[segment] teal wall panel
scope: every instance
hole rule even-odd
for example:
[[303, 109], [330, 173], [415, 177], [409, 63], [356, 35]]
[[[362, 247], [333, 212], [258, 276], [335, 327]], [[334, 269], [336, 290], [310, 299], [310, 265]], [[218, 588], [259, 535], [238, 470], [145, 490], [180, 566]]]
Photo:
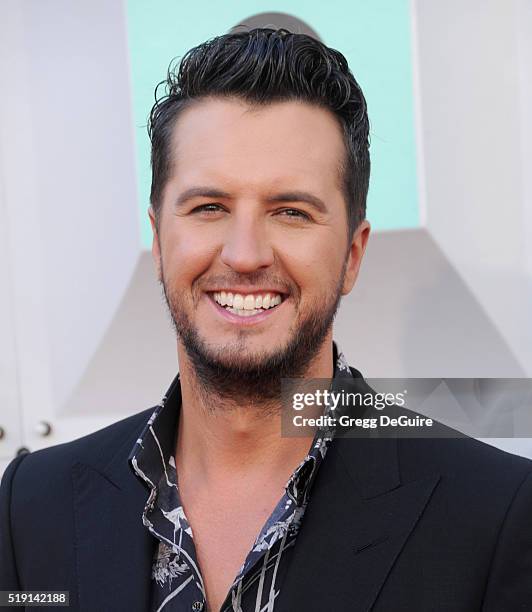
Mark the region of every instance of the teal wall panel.
[[338, 49], [345, 55], [354, 74], [366, 95], [371, 126], [371, 147], [372, 169], [367, 215], [374, 229], [397, 229], [418, 227], [420, 222], [417, 187], [410, 13], [408, 0], [336, 0], [329, 2], [290, 0], [277, 1], [251, 0], [226, 0], [222, 2], [184, 2], [177, 0], [128, 0], [127, 11], [136, 148], [138, 186], [142, 242], [145, 247], [151, 246], [151, 230], [147, 215], [150, 188], [149, 141], [146, 130], [147, 117], [154, 100], [154, 87], [165, 77], [170, 59], [183, 56], [188, 49], [216, 35], [226, 32], [249, 16], [264, 12], [283, 12], [298, 17], [314, 29], [326, 44]]

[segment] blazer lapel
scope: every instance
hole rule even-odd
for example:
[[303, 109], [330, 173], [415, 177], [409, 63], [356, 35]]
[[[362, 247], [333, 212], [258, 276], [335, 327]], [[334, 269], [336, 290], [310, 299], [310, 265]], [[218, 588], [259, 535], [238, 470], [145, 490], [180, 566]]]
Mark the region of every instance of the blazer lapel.
[[129, 469], [126, 452], [118, 452], [108, 469], [103, 470], [79, 462], [73, 466], [74, 511], [79, 604], [80, 611], [111, 610], [146, 611], [149, 607], [151, 576], [151, 564], [155, 548], [155, 540], [142, 523], [142, 512], [148, 496], [148, 491]]
[[410, 534], [414, 528], [440, 478], [438, 474], [405, 484], [400, 483], [397, 456], [397, 440], [393, 438], [372, 438], [369, 433], [367, 437], [351, 438], [338, 438], [333, 440], [310, 493], [310, 500], [295, 547], [293, 557], [279, 595], [279, 609], [285, 612], [302, 609], [308, 612], [328, 610], [347, 610], [357, 612], [370, 610]]

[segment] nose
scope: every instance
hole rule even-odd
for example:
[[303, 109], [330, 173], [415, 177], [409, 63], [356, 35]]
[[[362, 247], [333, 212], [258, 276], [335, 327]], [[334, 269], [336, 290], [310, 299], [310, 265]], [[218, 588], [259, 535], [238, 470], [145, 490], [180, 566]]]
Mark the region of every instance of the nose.
[[228, 228], [221, 253], [221, 261], [239, 273], [251, 272], [261, 268], [271, 266], [274, 261], [274, 253], [268, 238], [265, 225], [259, 218], [254, 217], [250, 214], [236, 216]]

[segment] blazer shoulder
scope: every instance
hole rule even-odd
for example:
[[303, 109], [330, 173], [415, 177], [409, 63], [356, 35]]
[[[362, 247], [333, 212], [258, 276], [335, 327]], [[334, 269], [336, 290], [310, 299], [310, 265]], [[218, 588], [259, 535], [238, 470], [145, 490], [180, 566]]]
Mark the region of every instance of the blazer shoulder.
[[23, 455], [25, 460], [18, 462], [18, 457], [12, 461], [18, 463], [18, 468], [14, 477], [18, 487], [27, 488], [35, 486], [39, 488], [52, 481], [57, 485], [62, 479], [70, 479], [71, 469], [76, 463], [87, 463], [98, 468], [103, 469], [120, 450], [127, 454], [147, 422], [156, 407], [152, 407], [118, 421], [101, 429], [74, 440], [37, 450]]
[[[503, 482], [511, 486], [517, 486], [532, 473], [532, 460], [501, 449], [465, 434], [439, 421], [433, 419], [433, 428], [420, 430], [409, 430], [407, 434], [398, 436], [398, 456], [403, 474], [419, 475], [436, 472], [456, 476], [457, 480], [479, 483], [485, 479], [487, 487], [496, 485]], [[358, 370], [349, 365], [353, 378], [351, 383], [354, 388], [373, 393], [376, 393]], [[392, 417], [407, 417], [424, 416], [418, 412], [396, 405], [386, 407], [386, 414]], [[394, 435], [384, 430], [383, 435]]]
[[464, 487], [469, 487], [478, 494], [482, 492], [488, 496], [496, 490], [500, 496], [513, 494], [527, 478], [532, 477], [532, 460], [506, 451], [474, 438], [463, 436], [464, 437], [418, 438], [405, 438], [399, 440], [399, 456], [403, 472], [418, 476], [425, 472], [438, 472], [451, 482]]

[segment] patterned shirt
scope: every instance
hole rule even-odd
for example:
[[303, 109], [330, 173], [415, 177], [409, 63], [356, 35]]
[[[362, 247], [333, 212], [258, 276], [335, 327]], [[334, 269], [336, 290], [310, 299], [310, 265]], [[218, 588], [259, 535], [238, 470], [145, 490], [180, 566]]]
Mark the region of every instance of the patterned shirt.
[[[128, 457], [131, 468], [148, 486], [149, 493], [142, 517], [143, 524], [158, 541], [152, 568], [151, 612], [207, 612], [206, 593], [196, 555], [193, 534], [184, 511], [180, 497], [174, 456], [181, 399], [179, 373], [154, 411]], [[221, 607], [221, 612], [272, 612], [274, 608], [308, 502], [310, 490], [318, 469], [326, 454], [328, 446], [334, 435], [334, 429], [324, 428], [317, 430], [307, 456], [288, 479], [284, 494], [260, 531], [243, 564], [237, 574]], [[333, 341], [334, 365], [334, 377], [353, 376], [345, 359]]]

